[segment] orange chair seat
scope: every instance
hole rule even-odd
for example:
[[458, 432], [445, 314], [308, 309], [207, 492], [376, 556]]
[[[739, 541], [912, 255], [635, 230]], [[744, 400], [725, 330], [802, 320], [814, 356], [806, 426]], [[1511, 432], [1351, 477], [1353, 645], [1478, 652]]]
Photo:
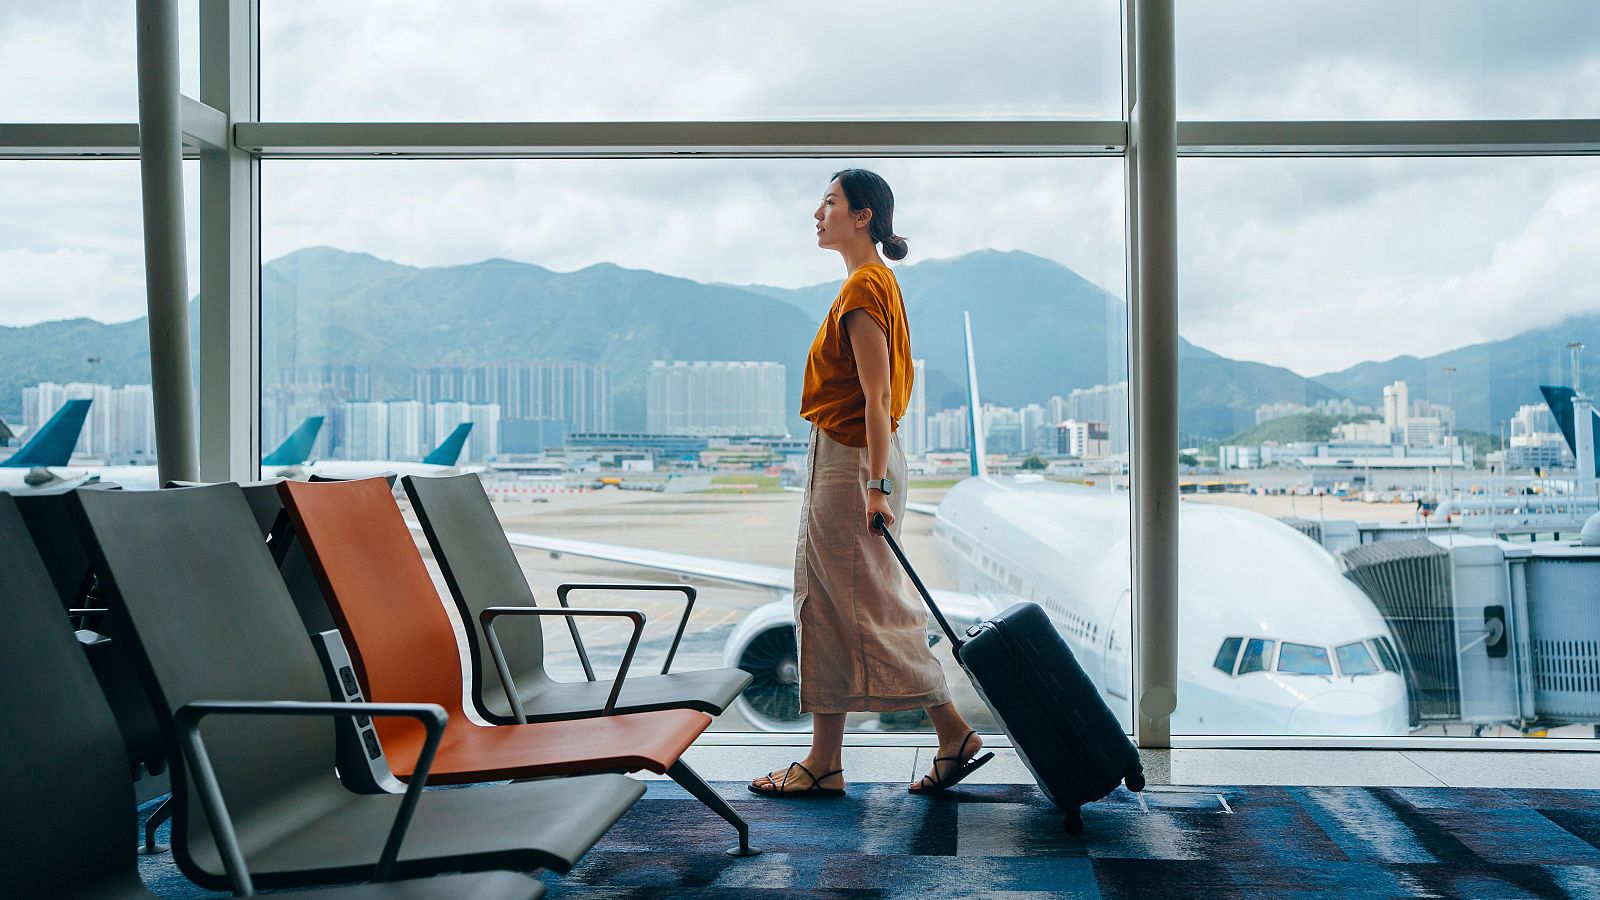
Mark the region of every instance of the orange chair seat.
[[[586, 719], [483, 727], [458, 716], [449, 721], [428, 779], [431, 784], [452, 784], [558, 775], [646, 771], [663, 774], [713, 721], [711, 715], [693, 710], [667, 710]], [[383, 735], [384, 748], [395, 776], [407, 779], [421, 750], [423, 731], [414, 727]]]

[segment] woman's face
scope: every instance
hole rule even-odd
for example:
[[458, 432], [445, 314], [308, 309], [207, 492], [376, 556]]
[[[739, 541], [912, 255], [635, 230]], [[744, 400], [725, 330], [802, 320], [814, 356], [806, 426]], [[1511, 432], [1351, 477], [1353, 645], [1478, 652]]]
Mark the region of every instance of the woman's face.
[[867, 226], [872, 211], [864, 209], [852, 214], [843, 190], [837, 179], [830, 183], [820, 204], [814, 215], [817, 225], [818, 246], [825, 249], [839, 249], [854, 241], [862, 240], [867, 234]]

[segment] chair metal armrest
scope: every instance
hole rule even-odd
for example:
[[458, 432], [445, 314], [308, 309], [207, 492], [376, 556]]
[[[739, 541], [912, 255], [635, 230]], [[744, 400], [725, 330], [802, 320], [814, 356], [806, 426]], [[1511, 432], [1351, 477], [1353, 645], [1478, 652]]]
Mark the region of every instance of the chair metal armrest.
[[202, 718], [212, 714], [297, 716], [310, 715], [336, 716], [343, 715], [402, 716], [419, 720], [427, 731], [425, 741], [376, 868], [374, 881], [388, 880], [392, 875], [401, 846], [444, 732], [449, 714], [439, 705], [428, 703], [327, 702], [293, 701], [194, 701], [180, 708], [173, 717], [182, 751], [192, 769], [223, 863], [237, 896], [249, 896], [255, 892], [218, 782], [198, 730]]
[[[697, 590], [692, 585], [657, 583], [569, 583], [559, 585], [557, 589], [557, 600], [563, 608], [569, 607], [567, 596], [575, 591], [645, 591], [682, 593], [687, 601], [660, 674], [668, 674], [684, 634], [697, 598]], [[578, 647], [579, 656], [589, 680], [595, 680], [586, 652], [579, 638], [576, 623], [569, 619], [568, 626]]]
[[[515, 718], [519, 724], [526, 724], [526, 718], [515, 683], [512, 678], [494, 627], [494, 620], [501, 616], [565, 616], [569, 623], [577, 616], [618, 617], [629, 618], [633, 623], [633, 633], [620, 665], [602, 714], [612, 715], [629, 667], [642, 637], [646, 616], [641, 611], [621, 609], [561, 609], [520, 607], [489, 607], [479, 613], [479, 622], [485, 633], [489, 647]], [[590, 670], [589, 680], [595, 680]]]

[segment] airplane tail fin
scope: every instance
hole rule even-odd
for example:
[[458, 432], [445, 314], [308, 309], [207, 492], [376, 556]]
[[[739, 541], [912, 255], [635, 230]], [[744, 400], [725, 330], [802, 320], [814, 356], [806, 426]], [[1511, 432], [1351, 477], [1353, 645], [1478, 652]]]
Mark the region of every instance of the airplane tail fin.
[[969, 313], [964, 311], [963, 315], [964, 323], [967, 372], [970, 476], [979, 477], [987, 477], [984, 431], [982, 421], [982, 408], [979, 395], [971, 326]]
[[[1576, 456], [1577, 452], [1576, 429], [1573, 403], [1576, 393], [1572, 387], [1562, 386], [1540, 385], [1540, 390], [1571, 452]], [[1597, 412], [1590, 424], [1594, 438], [1590, 445], [1595, 449], [1597, 469], [1600, 469], [1600, 412]]]
[[62, 406], [15, 454], [0, 462], [0, 466], [16, 468], [23, 467], [29, 468], [67, 465], [82, 430], [92, 399], [73, 399], [65, 402]]
[[3, 419], [0, 419], [0, 445], [6, 444], [15, 439], [16, 435]]
[[270, 453], [261, 459], [261, 464], [269, 466], [296, 466], [307, 461], [311, 456], [314, 445], [324, 421], [324, 416], [308, 416], [291, 434]]
[[472, 422], [465, 422], [457, 425], [450, 435], [421, 461], [426, 464], [445, 466], [455, 466], [473, 426]]

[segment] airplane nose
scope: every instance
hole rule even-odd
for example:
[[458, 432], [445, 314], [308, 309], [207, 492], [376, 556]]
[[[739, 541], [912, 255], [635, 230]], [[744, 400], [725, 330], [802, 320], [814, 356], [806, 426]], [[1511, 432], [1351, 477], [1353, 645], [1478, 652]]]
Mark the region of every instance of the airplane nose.
[[1310, 698], [1295, 708], [1289, 718], [1290, 733], [1300, 735], [1342, 735], [1361, 736], [1395, 734], [1391, 711], [1382, 699], [1367, 694], [1346, 690], [1333, 690]]

